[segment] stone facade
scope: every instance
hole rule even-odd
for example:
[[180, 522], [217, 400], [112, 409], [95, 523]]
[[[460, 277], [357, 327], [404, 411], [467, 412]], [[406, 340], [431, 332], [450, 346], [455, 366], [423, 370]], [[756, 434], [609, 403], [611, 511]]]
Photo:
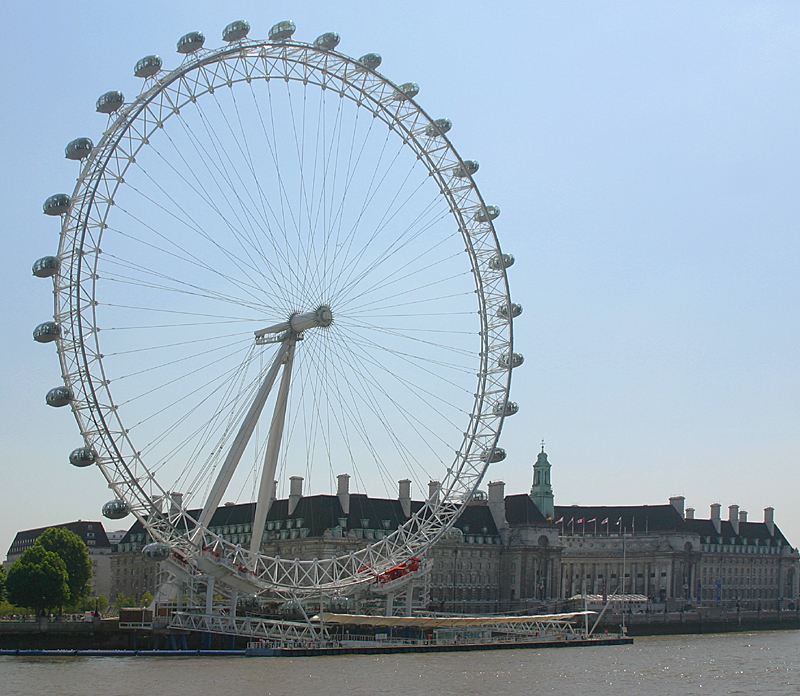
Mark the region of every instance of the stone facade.
[[[746, 607], [779, 608], [797, 605], [799, 557], [774, 523], [771, 508], [766, 509], [764, 522], [750, 522], [736, 508], [736, 523], [719, 521], [719, 506], [712, 506], [710, 520], [695, 519], [692, 509], [684, 511], [683, 497], [670, 498], [670, 504], [633, 506], [555, 506], [548, 458], [543, 447], [534, 465], [531, 494], [506, 495], [504, 482], [492, 482], [470, 502], [454, 527], [430, 552], [431, 569], [418, 583], [410, 606], [438, 611], [475, 613], [555, 609], [571, 596], [585, 592], [599, 595], [640, 594], [648, 598], [653, 609], [674, 609], [690, 604], [736, 604]], [[400, 481], [397, 499], [379, 499], [349, 492], [349, 476], [340, 474], [337, 495], [303, 496], [301, 477], [293, 477], [291, 497], [272, 501], [261, 546], [267, 554], [304, 559], [344, 554], [391, 533], [424, 503], [411, 499], [410, 481]], [[148, 540], [137, 522], [122, 539], [112, 560], [112, 597], [119, 593], [135, 597], [155, 590], [156, 568], [142, 559], [141, 549]], [[211, 529], [233, 543], [249, 547], [254, 503], [221, 506], [210, 522]], [[432, 482], [427, 495], [435, 494], [437, 483]]]

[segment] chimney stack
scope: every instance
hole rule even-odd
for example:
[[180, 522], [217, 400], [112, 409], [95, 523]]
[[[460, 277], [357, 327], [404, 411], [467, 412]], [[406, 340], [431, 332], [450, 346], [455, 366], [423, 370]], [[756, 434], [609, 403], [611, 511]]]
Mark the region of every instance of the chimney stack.
[[288, 501], [288, 514], [292, 516], [302, 496], [303, 477], [297, 476], [290, 476], [290, 493]]
[[349, 501], [350, 503], [349, 484], [350, 476], [345, 473], [337, 476], [337, 494], [342, 510], [345, 515], [349, 515]]
[[684, 512], [685, 496], [675, 496], [668, 499], [670, 503], [676, 510], [683, 519], [685, 517]]
[[505, 515], [505, 484], [502, 480], [488, 483], [488, 505], [496, 527], [500, 530], [507, 526]]
[[694, 519], [695, 512], [695, 508], [686, 508], [685, 517], [685, 519]]
[[767, 527], [769, 532], [771, 536], [774, 536], [774, 507], [768, 507], [764, 509], [764, 522]]
[[721, 506], [719, 503], [715, 503], [710, 506], [710, 518], [714, 526], [716, 533], [719, 534], [721, 529], [721, 519], [720, 521]]
[[729, 521], [732, 526], [734, 532], [738, 537], [739, 531], [739, 505], [730, 505], [729, 508]]
[[739, 522], [742, 523], [746, 523], [748, 515], [747, 511], [740, 511], [739, 514]]
[[273, 482], [273, 486], [270, 497], [270, 503], [273, 503], [276, 499], [277, 495], [278, 481], [276, 480], [274, 481]]
[[434, 503], [438, 502], [440, 497], [441, 485], [440, 481], [434, 480], [430, 480], [428, 488], [428, 500]]
[[409, 518], [411, 515], [411, 481], [407, 479], [399, 480], [399, 501], [401, 505], [404, 516]]

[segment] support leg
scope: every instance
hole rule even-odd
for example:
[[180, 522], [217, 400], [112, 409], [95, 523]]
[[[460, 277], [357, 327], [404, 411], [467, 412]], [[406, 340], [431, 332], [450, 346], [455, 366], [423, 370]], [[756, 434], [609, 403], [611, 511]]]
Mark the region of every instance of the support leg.
[[280, 368], [286, 357], [289, 347], [288, 342], [283, 342], [280, 347], [276, 356], [259, 389], [253, 402], [244, 419], [215, 481], [208, 498], [198, 519], [198, 526], [193, 536], [195, 542], [208, 525], [219, 505], [251, 436]]

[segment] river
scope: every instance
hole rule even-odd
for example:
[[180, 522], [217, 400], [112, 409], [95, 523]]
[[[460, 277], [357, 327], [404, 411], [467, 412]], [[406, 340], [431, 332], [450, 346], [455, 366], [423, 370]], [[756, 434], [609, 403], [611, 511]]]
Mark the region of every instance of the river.
[[632, 646], [426, 654], [292, 658], [68, 658], [34, 658], [0, 657], [0, 695], [5, 696], [125, 696], [159, 694], [171, 696], [316, 696], [320, 695], [367, 696], [383, 695], [414, 696], [558, 694], [565, 696], [674, 696], [787, 695], [800, 694], [800, 630], [750, 633], [637, 638]]

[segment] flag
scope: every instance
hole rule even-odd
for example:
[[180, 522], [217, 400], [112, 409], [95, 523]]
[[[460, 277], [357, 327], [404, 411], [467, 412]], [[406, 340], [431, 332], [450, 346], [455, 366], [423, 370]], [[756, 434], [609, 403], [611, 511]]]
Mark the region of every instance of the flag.
[[607, 517], [602, 520], [601, 525], [603, 524], [607, 525], [609, 521], [609, 518]]
[[592, 523], [596, 523], [596, 518], [593, 518], [591, 519], [586, 520], [586, 521], [587, 524]]
[[563, 516], [556, 520], [554, 524], [559, 524], [563, 523], [564, 519]]
[[615, 526], [620, 526], [622, 522], [622, 517], [620, 516], [617, 521], [616, 520]]
[[581, 517], [582, 518], [578, 518], [576, 521], [577, 524], [582, 524], [584, 523], [584, 519]]

